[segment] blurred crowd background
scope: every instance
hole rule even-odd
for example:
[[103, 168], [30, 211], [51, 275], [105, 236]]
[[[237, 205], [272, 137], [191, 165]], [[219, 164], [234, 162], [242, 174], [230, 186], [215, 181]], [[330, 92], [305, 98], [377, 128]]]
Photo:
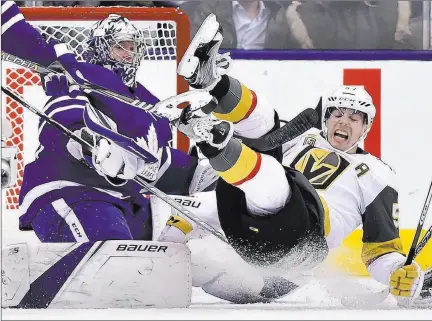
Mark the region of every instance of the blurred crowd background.
[[191, 35], [193, 36], [208, 13], [215, 13], [224, 30], [224, 40], [221, 48], [228, 49], [261, 50], [266, 49], [280, 50], [299, 49], [337, 49], [354, 50], [366, 49], [415, 50], [432, 50], [432, 41], [431, 22], [432, 18], [431, 1], [398, 1], [394, 0], [368, 1], [356, 0], [346, 1], [324, 0], [290, 1], [261, 1], [253, 0], [231, 1], [200, 1], [196, 0], [188, 1], [99, 1], [86, 0], [82, 1], [16, 1], [21, 6], [135, 6], [178, 7], [188, 14], [191, 25]]

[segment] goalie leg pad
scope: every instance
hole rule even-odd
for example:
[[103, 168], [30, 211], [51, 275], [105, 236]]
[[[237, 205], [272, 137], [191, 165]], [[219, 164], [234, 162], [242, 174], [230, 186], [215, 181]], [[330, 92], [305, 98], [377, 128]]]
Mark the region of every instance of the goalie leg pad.
[[3, 246], [2, 249], [2, 303], [2, 307], [6, 307], [18, 305], [20, 301], [29, 290], [30, 288], [29, 261], [28, 263], [27, 245], [23, 243], [24, 244], [18, 244]]
[[[141, 308], [149, 307], [172, 308], [189, 307], [191, 296], [190, 251], [185, 245], [159, 242], [131, 241], [106, 241], [93, 243], [89, 242], [82, 244], [54, 243], [20, 245], [18, 254], [5, 255], [14, 247], [4, 247], [2, 251], [7, 260], [3, 259], [3, 281], [7, 278], [11, 280], [3, 289], [2, 307], [35, 308]], [[29, 275], [25, 283], [25, 275]]]

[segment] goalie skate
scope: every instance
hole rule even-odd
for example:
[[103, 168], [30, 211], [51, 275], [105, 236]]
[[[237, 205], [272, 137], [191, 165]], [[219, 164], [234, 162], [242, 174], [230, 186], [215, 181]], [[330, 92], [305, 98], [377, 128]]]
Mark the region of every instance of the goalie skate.
[[[177, 71], [179, 75], [184, 77], [192, 87], [200, 89], [212, 87], [220, 80], [220, 78], [223, 73], [220, 69], [229, 68], [229, 58], [218, 54], [218, 51], [223, 39], [222, 32], [222, 28], [217, 21], [215, 14], [210, 14], [203, 22], [190, 44], [178, 67]], [[222, 68], [218, 68], [217, 63], [218, 58], [222, 61], [223, 59]]]

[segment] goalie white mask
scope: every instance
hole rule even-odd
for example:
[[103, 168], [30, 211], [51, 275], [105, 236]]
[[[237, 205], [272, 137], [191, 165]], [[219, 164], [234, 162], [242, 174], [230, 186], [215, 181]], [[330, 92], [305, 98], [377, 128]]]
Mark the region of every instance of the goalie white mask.
[[110, 14], [107, 18], [98, 22], [91, 28], [87, 45], [85, 56], [87, 62], [94, 64], [98, 64], [110, 69], [119, 74], [125, 84], [130, 87], [136, 87], [136, 74], [139, 66], [145, 53], [145, 47], [142, 33], [126, 18], [116, 14]]
[[322, 115], [322, 127], [325, 138], [328, 139], [328, 120], [333, 110], [338, 109], [342, 113], [341, 109], [349, 109], [356, 113], [361, 112], [364, 116], [364, 123], [366, 124], [366, 128], [357, 141], [347, 150], [344, 151], [347, 152], [357, 145], [360, 142], [365, 139], [372, 126], [376, 113], [376, 109], [373, 103], [372, 98], [364, 88], [364, 86], [343, 86], [338, 89], [330, 96], [327, 99], [323, 106]]

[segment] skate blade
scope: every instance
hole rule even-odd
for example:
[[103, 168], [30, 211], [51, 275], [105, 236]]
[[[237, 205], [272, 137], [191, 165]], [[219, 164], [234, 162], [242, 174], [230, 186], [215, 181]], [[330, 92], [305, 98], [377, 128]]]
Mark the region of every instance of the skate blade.
[[[201, 43], [207, 43], [211, 41], [216, 35], [219, 29], [219, 23], [216, 21], [216, 23], [212, 23], [212, 20], [216, 20], [216, 17], [213, 13], [206, 18], [195, 35], [181, 60], [177, 69], [177, 74], [181, 76], [185, 76], [184, 73], [189, 69], [185, 65], [190, 62], [192, 57], [193, 57], [195, 52]], [[210, 39], [205, 39], [208, 35], [212, 35]], [[206, 30], [206, 35], [201, 34]]]

